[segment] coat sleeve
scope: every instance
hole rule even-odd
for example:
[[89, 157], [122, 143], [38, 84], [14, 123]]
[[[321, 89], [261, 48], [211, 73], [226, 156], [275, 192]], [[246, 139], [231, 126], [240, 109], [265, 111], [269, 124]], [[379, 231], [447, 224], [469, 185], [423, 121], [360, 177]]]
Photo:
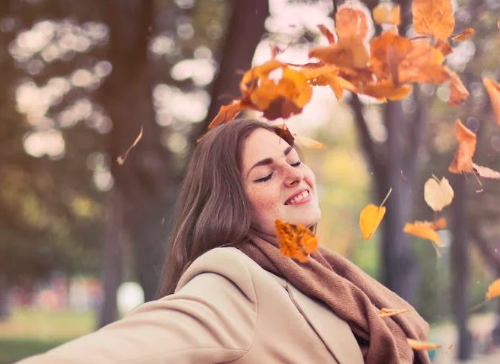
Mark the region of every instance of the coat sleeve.
[[95, 332], [65, 344], [46, 353], [22, 360], [19, 364], [53, 364], [70, 363], [74, 364], [135, 363], [153, 364], [160, 363], [217, 363], [233, 361], [245, 355], [253, 343], [257, 312], [256, 298], [252, 279], [244, 262], [233, 256], [234, 252], [224, 252], [202, 262], [195, 261], [183, 276], [175, 294], [141, 305], [124, 318]]

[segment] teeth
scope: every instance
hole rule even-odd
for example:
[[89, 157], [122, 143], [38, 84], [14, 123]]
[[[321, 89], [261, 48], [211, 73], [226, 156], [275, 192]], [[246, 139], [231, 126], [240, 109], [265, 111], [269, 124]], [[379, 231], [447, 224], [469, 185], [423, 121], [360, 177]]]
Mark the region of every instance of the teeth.
[[305, 191], [295, 197], [291, 200], [290, 200], [289, 204], [297, 203], [298, 202], [309, 196], [309, 191]]

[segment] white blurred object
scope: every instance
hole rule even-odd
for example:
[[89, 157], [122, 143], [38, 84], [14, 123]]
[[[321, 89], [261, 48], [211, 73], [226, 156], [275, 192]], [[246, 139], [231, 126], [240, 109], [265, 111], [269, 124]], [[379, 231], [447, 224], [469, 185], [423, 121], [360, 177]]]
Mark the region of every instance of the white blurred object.
[[136, 282], [126, 282], [121, 284], [118, 290], [117, 295], [117, 301], [118, 311], [123, 315], [144, 302], [144, 293], [141, 286]]

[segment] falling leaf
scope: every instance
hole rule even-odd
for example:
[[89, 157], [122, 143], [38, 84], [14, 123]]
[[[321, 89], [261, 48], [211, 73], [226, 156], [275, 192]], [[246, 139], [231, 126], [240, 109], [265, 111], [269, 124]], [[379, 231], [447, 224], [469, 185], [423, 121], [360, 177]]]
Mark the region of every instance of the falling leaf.
[[451, 80], [450, 87], [450, 98], [448, 104], [451, 106], [456, 106], [461, 105], [466, 98], [470, 95], [468, 91], [465, 87], [457, 74], [446, 67], [445, 66], [445, 71], [449, 76]]
[[440, 218], [437, 220], [432, 222], [431, 225], [430, 225], [433, 230], [441, 230], [446, 228], [447, 224], [446, 220], [444, 218]]
[[473, 164], [473, 170], [475, 174], [481, 177], [491, 179], [500, 179], [500, 172], [491, 169], [486, 167], [480, 166], [474, 163]]
[[411, 310], [407, 308], [403, 309], [397, 309], [385, 308], [381, 308], [379, 312], [379, 317], [391, 317], [393, 316], [402, 314], [410, 311]]
[[318, 247], [317, 239], [308, 227], [299, 224], [293, 225], [276, 219], [275, 226], [280, 248], [280, 251], [284, 256], [299, 260], [301, 262], [306, 262], [308, 255], [316, 251]]
[[388, 24], [399, 25], [401, 21], [400, 12], [400, 6], [389, 3], [380, 3], [374, 8], [372, 12], [375, 23], [380, 24]]
[[493, 283], [489, 285], [488, 290], [486, 296], [487, 299], [491, 299], [500, 296], [500, 278], [498, 279], [496, 279]]
[[327, 39], [330, 44], [334, 44], [335, 42], [335, 37], [333, 33], [324, 25], [320, 24], [318, 27], [322, 35], [324, 35]]
[[407, 342], [409, 346], [413, 349], [417, 351], [421, 351], [430, 350], [441, 348], [441, 345], [436, 344], [429, 342], [420, 341], [408, 338], [407, 337]]
[[412, 5], [413, 21], [413, 25], [416, 32], [423, 35], [427, 35], [442, 39], [447, 39], [453, 32], [455, 25], [455, 19], [453, 13], [451, 0], [414, 0]]
[[298, 142], [302, 145], [308, 148], [319, 149], [324, 149], [325, 145], [311, 138], [301, 135], [297, 134], [293, 134], [293, 135], [297, 141]]
[[447, 40], [439, 39], [438, 38], [434, 46], [434, 48], [435, 48], [441, 52], [443, 56], [446, 56], [454, 52], [450, 44]]
[[483, 78], [483, 83], [486, 89], [488, 94], [497, 120], [497, 124], [500, 126], [500, 84], [499, 84], [490, 78], [486, 77]]
[[424, 197], [425, 201], [433, 211], [441, 211], [445, 207], [449, 205], [452, 201], [454, 196], [454, 192], [447, 179], [443, 177], [441, 181], [436, 178], [429, 178], [426, 182], [424, 186]]
[[459, 143], [452, 162], [448, 169], [450, 172], [459, 174], [465, 172], [469, 173], [473, 172], [473, 165], [472, 158], [475, 152], [476, 144], [477, 140], [475, 134], [463, 125], [459, 119], [457, 119], [456, 124], [456, 136]]
[[130, 151], [137, 146], [137, 145], [142, 138], [143, 134], [143, 128], [142, 125], [139, 133], [132, 145], [128, 148], [126, 152], [121, 155], [117, 158], [117, 161], [119, 165], [123, 165]]
[[290, 145], [294, 145], [294, 141], [295, 139], [294, 137], [288, 128], [284, 122], [283, 124], [275, 126], [275, 132]]
[[433, 224], [431, 222], [423, 221], [416, 221], [413, 223], [406, 223], [404, 228], [404, 232], [411, 235], [417, 236], [417, 237], [430, 240], [438, 245], [442, 244], [439, 236], [433, 228]]
[[392, 187], [382, 202], [380, 206], [369, 204], [361, 211], [360, 216], [359, 222], [362, 233], [363, 239], [367, 240], [371, 238], [384, 216], [387, 208], [383, 206], [387, 199], [390, 195], [392, 191]]
[[461, 34], [454, 37], [452, 39], [456, 41], [463, 41], [469, 38], [475, 33], [474, 29], [470, 28], [466, 28]]
[[340, 38], [338, 42], [327, 47], [318, 47], [312, 48], [309, 52], [309, 57], [317, 58], [325, 62], [341, 67], [363, 68], [367, 66], [369, 59], [368, 51], [361, 41], [357, 38]]
[[395, 86], [390, 80], [386, 80], [380, 82], [361, 86], [357, 89], [358, 93], [381, 99], [399, 100], [405, 98], [412, 90], [412, 85], [407, 85]]
[[365, 5], [357, 1], [351, 1], [340, 6], [335, 16], [335, 29], [339, 39], [343, 39], [354, 38], [360, 40], [361, 42], [365, 40], [368, 35], [369, 27], [371, 23], [371, 18], [368, 10]]
[[221, 106], [220, 110], [216, 116], [211, 122], [208, 127], [210, 129], [222, 124], [226, 123], [234, 119], [242, 110], [241, 100], [235, 100], [230, 104]]

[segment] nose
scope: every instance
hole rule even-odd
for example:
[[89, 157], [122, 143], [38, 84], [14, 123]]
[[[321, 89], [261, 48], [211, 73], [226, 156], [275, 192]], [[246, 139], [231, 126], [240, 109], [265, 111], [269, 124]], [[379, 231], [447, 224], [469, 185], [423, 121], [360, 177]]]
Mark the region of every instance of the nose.
[[298, 169], [295, 167], [288, 165], [284, 167], [284, 184], [288, 187], [294, 186], [295, 185], [300, 182], [303, 177], [303, 173]]

